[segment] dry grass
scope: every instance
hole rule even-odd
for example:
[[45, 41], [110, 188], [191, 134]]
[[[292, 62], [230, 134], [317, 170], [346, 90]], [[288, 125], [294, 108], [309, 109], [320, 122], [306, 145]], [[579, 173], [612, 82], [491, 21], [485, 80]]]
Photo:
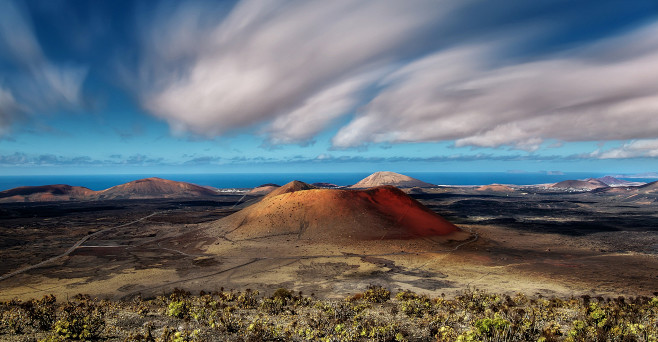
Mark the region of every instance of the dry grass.
[[390, 290], [376, 286], [371, 286], [364, 291], [341, 300], [324, 300], [283, 289], [264, 295], [255, 290], [238, 291], [221, 289], [214, 292], [194, 295], [180, 289], [154, 298], [136, 298], [124, 301], [106, 301], [79, 295], [69, 300], [56, 301], [51, 295], [38, 300], [21, 301], [15, 300], [0, 303], [0, 341], [54, 341], [77, 340], [126, 341], [300, 341], [310, 340], [331, 341], [637, 341], [656, 341], [658, 337], [658, 297], [613, 298], [591, 297], [550, 298], [500, 295], [477, 290], [466, 290], [450, 300], [442, 296], [434, 298], [409, 291], [399, 291], [392, 296]]

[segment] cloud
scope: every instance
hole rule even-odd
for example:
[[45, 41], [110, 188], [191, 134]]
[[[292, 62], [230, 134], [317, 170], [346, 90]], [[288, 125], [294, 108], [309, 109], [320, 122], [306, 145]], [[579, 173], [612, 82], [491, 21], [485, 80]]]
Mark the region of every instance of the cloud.
[[15, 118], [18, 107], [18, 105], [10, 91], [0, 88], [0, 136], [2, 136], [8, 132], [8, 128], [10, 125], [16, 118]]
[[121, 162], [122, 164], [135, 165], [154, 165], [163, 164], [164, 162], [164, 158], [153, 158], [146, 155], [140, 154], [133, 154], [123, 161]]
[[359, 94], [372, 79], [372, 75], [365, 74], [350, 78], [317, 94], [313, 95], [297, 108], [290, 112], [278, 116], [265, 130], [271, 144], [305, 143], [321, 132], [334, 120], [344, 115], [359, 103]]
[[110, 156], [111, 160], [105, 160], [95, 159], [89, 156], [65, 156], [50, 154], [28, 154], [20, 152], [6, 155], [0, 155], [0, 166], [15, 166], [20, 167], [43, 166], [85, 166], [96, 165], [100, 166], [133, 165], [169, 165], [164, 158], [156, 158], [141, 154], [135, 154], [122, 159], [121, 155], [114, 155]]
[[22, 4], [8, 0], [2, 0], [0, 4], [0, 57], [0, 65], [5, 65], [0, 82], [0, 135], [7, 134], [12, 124], [26, 115], [33, 115], [36, 111], [51, 110], [58, 107], [73, 108], [81, 105], [81, 87], [87, 73], [87, 68], [71, 65], [62, 65], [54, 63], [46, 57], [37, 40], [28, 15]]
[[526, 150], [536, 150], [544, 140], [579, 141], [618, 140], [655, 137], [658, 131], [658, 121], [654, 118], [658, 110], [658, 49], [658, 23], [621, 37], [539, 60], [494, 68], [488, 67], [489, 62], [502, 46], [494, 41], [473, 46], [462, 46], [438, 52], [403, 67], [386, 81], [387, 88], [376, 96], [357, 117], [339, 131], [332, 140], [336, 147], [352, 147], [371, 142], [455, 141], [456, 146], [496, 147], [506, 145]]
[[431, 163], [454, 162], [487, 161], [552, 161], [564, 159], [569, 159], [573, 158], [553, 155], [523, 155], [519, 154], [499, 155], [480, 153], [475, 154], [458, 154], [437, 156], [419, 157], [410, 157], [398, 156], [384, 157], [372, 156], [373, 157], [343, 155], [344, 156], [336, 156], [325, 154], [321, 154], [314, 158], [310, 158], [297, 160], [288, 160], [291, 162], [317, 163], [413, 163], [424, 162]]
[[68, 157], [58, 156], [51, 154], [30, 155], [25, 153], [17, 152], [7, 155], [0, 155], [0, 165], [5, 166], [42, 166], [65, 165], [95, 165], [100, 164], [103, 162], [91, 158], [87, 156], [82, 156]]
[[201, 3], [161, 7], [144, 32], [144, 58], [139, 68], [142, 104], [153, 114], [167, 121], [174, 132], [192, 131], [199, 134], [213, 136], [265, 123], [263, 131], [272, 143], [295, 143], [308, 141], [334, 119], [349, 112], [357, 103], [358, 95], [369, 83], [374, 74], [380, 73], [390, 60], [398, 59], [405, 46], [413, 44], [407, 39], [422, 33], [452, 2], [447, 0], [442, 7], [430, 0], [415, 0], [410, 2], [382, 1], [264, 1], [246, 0], [238, 3], [222, 21], [211, 25], [204, 10], [209, 7]]
[[598, 150], [590, 154], [591, 157], [602, 159], [616, 159], [639, 158], [658, 158], [658, 139], [643, 139], [641, 140], [635, 140], [622, 145], [621, 147], [603, 151]]
[[184, 162], [185, 165], [208, 165], [213, 164], [218, 162], [222, 159], [221, 157], [211, 156], [202, 156], [200, 157], [196, 157], [191, 159]]
[[545, 141], [586, 141], [648, 139], [656, 136], [658, 121], [652, 119], [658, 107], [658, 24], [649, 24], [620, 35], [601, 24], [599, 40], [579, 41], [564, 32], [592, 32], [592, 21], [573, 14], [586, 11], [602, 21], [618, 15], [613, 1], [602, 7], [595, 0], [559, 7], [548, 1], [510, 1], [491, 11], [483, 1], [422, 1], [268, 1], [244, 0], [229, 9], [203, 2], [176, 4], [167, 2], [160, 5], [153, 16], [142, 15], [142, 44], [136, 81], [142, 105], [157, 117], [167, 121], [174, 133], [191, 132], [212, 137], [254, 127], [269, 144], [311, 144], [321, 132], [344, 122], [346, 116], [354, 115], [332, 138], [334, 148], [352, 148], [374, 143], [454, 141], [455, 146], [490, 147], [508, 146], [527, 151], [537, 151]]

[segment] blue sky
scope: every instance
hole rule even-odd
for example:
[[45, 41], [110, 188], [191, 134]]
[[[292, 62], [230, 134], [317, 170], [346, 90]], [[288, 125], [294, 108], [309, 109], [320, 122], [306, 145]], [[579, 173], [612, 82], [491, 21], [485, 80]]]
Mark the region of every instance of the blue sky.
[[658, 5], [655, 0], [544, 0], [276, 1], [128, 1], [0, 0], [0, 174], [206, 173], [237, 172], [461, 171], [580, 171], [626, 173], [658, 171]]

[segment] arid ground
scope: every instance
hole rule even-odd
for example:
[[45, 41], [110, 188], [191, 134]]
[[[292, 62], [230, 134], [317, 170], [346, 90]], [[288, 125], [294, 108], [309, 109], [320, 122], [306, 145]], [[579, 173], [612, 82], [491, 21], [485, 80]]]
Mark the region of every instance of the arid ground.
[[90, 202], [0, 204], [0, 300], [15, 298], [38, 298], [51, 292], [61, 298], [81, 293], [110, 298], [148, 297], [179, 288], [194, 292], [222, 288], [271, 290], [283, 287], [322, 297], [335, 298], [362, 291], [369, 285], [379, 285], [392, 289], [409, 289], [420, 293], [452, 295], [466, 288], [475, 288], [510, 294], [518, 292], [557, 296], [583, 295], [649, 295], [658, 290], [658, 215], [655, 202], [624, 202], [609, 194], [509, 191], [480, 191], [470, 188], [445, 188], [412, 195], [418, 200], [472, 235], [460, 241], [445, 241], [434, 238], [387, 240], [361, 240], [350, 243], [329, 243], [288, 234], [251, 238], [232, 239], [217, 221], [258, 200], [256, 196], [228, 195], [209, 200], [114, 200]]

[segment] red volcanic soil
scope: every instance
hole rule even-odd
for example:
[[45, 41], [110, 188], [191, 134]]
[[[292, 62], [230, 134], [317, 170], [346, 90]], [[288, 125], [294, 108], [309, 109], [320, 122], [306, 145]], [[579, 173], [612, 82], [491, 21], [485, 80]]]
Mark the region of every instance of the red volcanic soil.
[[249, 239], [280, 235], [294, 235], [298, 238], [322, 241], [350, 240], [401, 239], [445, 235], [460, 231], [457, 227], [393, 186], [385, 186], [362, 190], [312, 189], [304, 190], [308, 185], [301, 182], [294, 182], [277, 189], [282, 191], [278, 195], [272, 192], [261, 201], [216, 223], [228, 230], [227, 237], [234, 239]]
[[89, 197], [94, 195], [96, 192], [88, 188], [61, 184], [54, 185], [34, 186], [27, 186], [10, 189], [0, 192], [0, 202], [27, 202], [50, 201], [58, 201], [81, 200], [89, 199]]

